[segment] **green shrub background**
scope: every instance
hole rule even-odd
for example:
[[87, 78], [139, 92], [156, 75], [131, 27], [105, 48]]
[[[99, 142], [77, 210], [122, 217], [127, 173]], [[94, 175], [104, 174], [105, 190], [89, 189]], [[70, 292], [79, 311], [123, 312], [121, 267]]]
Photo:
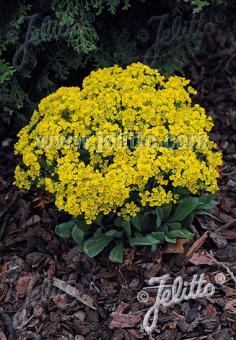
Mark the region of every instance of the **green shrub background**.
[[[190, 1], [174, 0], [67, 0], [8, 1], [3, 0], [0, 4], [0, 121], [6, 124], [14, 123], [19, 128], [26, 122], [39, 100], [61, 86], [79, 85], [81, 81], [92, 69], [117, 64], [124, 66], [136, 61], [143, 61], [161, 69], [165, 73], [182, 72], [185, 62], [196, 55], [200, 48], [204, 35], [194, 34], [183, 34], [179, 41], [173, 41], [162, 47], [162, 53], [157, 59], [144, 60], [146, 53], [155, 42], [157, 31], [157, 24], [148, 22], [151, 17], [168, 13], [171, 19], [180, 14], [185, 20], [190, 20], [194, 14], [203, 11], [209, 12], [231, 10], [225, 1], [210, 1], [194, 0]], [[60, 28], [69, 27], [69, 33], [61, 36], [46, 33], [42, 39], [41, 28], [46, 17], [50, 17], [52, 25]], [[26, 17], [37, 14], [33, 22], [30, 32], [34, 31], [31, 41], [25, 50], [24, 63], [21, 65], [23, 51], [22, 46], [26, 40], [29, 21]]]

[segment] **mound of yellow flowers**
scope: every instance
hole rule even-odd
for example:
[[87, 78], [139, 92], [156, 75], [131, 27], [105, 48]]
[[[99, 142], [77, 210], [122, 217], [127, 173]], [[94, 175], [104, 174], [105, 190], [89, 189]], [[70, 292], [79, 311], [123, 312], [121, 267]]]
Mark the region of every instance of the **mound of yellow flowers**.
[[158, 207], [171, 202], [175, 203], [189, 195], [196, 195], [206, 192], [213, 193], [217, 191], [217, 179], [219, 175], [217, 168], [221, 163], [221, 154], [215, 150], [217, 146], [208, 138], [208, 133], [213, 127], [212, 119], [206, 115], [202, 107], [192, 104], [191, 96], [195, 91], [189, 84], [189, 80], [174, 75], [167, 79], [156, 70], [140, 63], [134, 63], [124, 69], [118, 66], [95, 70], [83, 80], [82, 87], [63, 87], [42, 100], [33, 114], [30, 123], [19, 132], [19, 140], [15, 146], [15, 153], [22, 155], [22, 165], [16, 167], [15, 178], [18, 187], [28, 189], [32, 186], [43, 187], [55, 196], [56, 206], [74, 216], [80, 216], [90, 225], [98, 216], [113, 213], [128, 220], [147, 207]]

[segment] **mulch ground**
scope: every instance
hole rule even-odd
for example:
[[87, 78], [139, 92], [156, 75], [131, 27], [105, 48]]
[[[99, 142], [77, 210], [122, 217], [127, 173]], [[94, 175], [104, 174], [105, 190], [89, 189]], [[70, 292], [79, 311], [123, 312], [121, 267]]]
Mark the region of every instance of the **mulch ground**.
[[[205, 273], [206, 280], [214, 284], [217, 289], [212, 297], [185, 301], [180, 304], [161, 309], [155, 339], [214, 339], [219, 340], [236, 338], [236, 280], [233, 273], [236, 273], [236, 128], [235, 124], [236, 116], [236, 43], [231, 33], [224, 30], [215, 33], [205, 39], [203, 51], [207, 51], [207, 55], [203, 53], [187, 67], [186, 72], [199, 90], [199, 99], [214, 118], [216, 127], [211, 136], [217, 142], [224, 155], [224, 165], [221, 170], [221, 189], [217, 197], [218, 205], [211, 215], [194, 221], [195, 239], [184, 243], [182, 239], [174, 246], [163, 247], [153, 253], [148, 248], [127, 249], [124, 264], [118, 266], [108, 262], [105, 254], [93, 259], [82, 254], [72, 241], [63, 241], [54, 234], [55, 224], [69, 218], [58, 212], [45, 192], [37, 191], [20, 191], [12, 185], [13, 172], [17, 161], [12, 152], [14, 139], [9, 141], [5, 132], [0, 154], [0, 305], [0, 340], [11, 339], [74, 339], [78, 340], [89, 339], [149, 339], [141, 328], [144, 313], [155, 303], [155, 289], [146, 303], [138, 302], [137, 295], [146, 284], [145, 280], [170, 273], [170, 284], [178, 274], [186, 281], [190, 282], [194, 274]], [[222, 282], [216, 281], [215, 277], [226, 278]]]

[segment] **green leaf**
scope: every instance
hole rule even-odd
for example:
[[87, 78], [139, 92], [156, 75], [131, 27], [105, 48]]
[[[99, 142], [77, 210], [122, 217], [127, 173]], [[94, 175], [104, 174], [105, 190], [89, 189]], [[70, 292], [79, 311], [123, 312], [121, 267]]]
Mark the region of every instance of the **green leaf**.
[[152, 232], [151, 235], [152, 236], [156, 239], [160, 241], [161, 242], [163, 242], [165, 239], [165, 233], [163, 232]]
[[79, 246], [79, 250], [84, 253], [85, 253], [84, 248], [85, 241], [83, 238], [83, 240]]
[[168, 230], [173, 230], [182, 228], [181, 227], [181, 223], [177, 222], [173, 222], [169, 223], [166, 223], [167, 227], [168, 225]]
[[158, 232], [164, 232], [166, 234], [168, 232], [168, 228], [166, 224], [162, 224], [160, 228], [159, 227]]
[[162, 206], [163, 212], [163, 220], [167, 220], [168, 219], [172, 209], [172, 203], [167, 203], [169, 204], [165, 204]]
[[123, 217], [120, 216], [116, 218], [114, 222], [117, 227], [121, 227], [124, 220]]
[[176, 238], [169, 238], [166, 234], [165, 237], [166, 242], [171, 243], [176, 243]]
[[84, 245], [84, 251], [88, 256], [93, 257], [99, 254], [113, 239], [113, 237], [104, 235], [105, 234], [102, 234], [96, 237], [93, 237], [87, 240]]
[[138, 231], [141, 231], [142, 227], [141, 221], [141, 217], [138, 215], [134, 216], [136, 217], [131, 218], [131, 222]]
[[118, 238], [120, 238], [122, 236], [123, 232], [120, 232], [114, 229], [111, 229], [104, 234], [107, 236], [112, 236]]
[[124, 220], [123, 224], [122, 222], [122, 227], [127, 235], [130, 236], [131, 234], [131, 226], [129, 221]]
[[195, 210], [194, 212], [187, 216], [181, 223], [182, 227], [187, 228], [191, 225], [194, 219]]
[[163, 210], [159, 207], [157, 207], [156, 210], [156, 229], [158, 229], [161, 225], [163, 217]]
[[103, 226], [102, 220], [103, 216], [102, 215], [98, 215], [96, 218], [95, 223], [101, 227]]
[[14, 67], [13, 67], [8, 63], [5, 60], [1, 59], [0, 60], [0, 84], [3, 84], [4, 82], [9, 80], [12, 76], [16, 70]]
[[177, 230], [173, 230], [167, 233], [167, 236], [170, 238], [175, 238], [179, 237], [184, 238], [192, 238], [194, 234], [190, 232], [190, 231], [186, 229], [181, 229], [179, 230], [175, 229]]
[[199, 201], [205, 203], [211, 203], [209, 202], [215, 201], [216, 196], [214, 195], [216, 194], [212, 194], [207, 193], [203, 194], [199, 197]]
[[210, 211], [215, 208], [217, 202], [215, 201], [215, 197], [214, 195], [204, 194], [199, 199], [199, 205], [196, 210], [196, 214], [200, 214], [199, 211]]
[[129, 221], [125, 220], [121, 217], [117, 217], [115, 220], [115, 225], [119, 227], [122, 227], [124, 231], [125, 231], [128, 236], [132, 235], [131, 234], [131, 226]]
[[124, 245], [122, 240], [121, 239], [111, 251], [109, 256], [109, 260], [112, 262], [118, 263], [122, 263], [123, 261], [123, 257]]
[[150, 246], [155, 245], [160, 243], [161, 242], [150, 235], [145, 235], [147, 236], [141, 235], [143, 234], [136, 233], [135, 238], [130, 238], [129, 242], [131, 246], [152, 245]]
[[98, 228], [97, 228], [94, 234], [93, 238], [97, 238], [100, 237], [101, 233], [102, 235], [103, 229], [104, 228], [100, 227]]
[[156, 212], [152, 210], [148, 210], [150, 211], [147, 211], [143, 214], [142, 219], [143, 220], [147, 217], [149, 217], [151, 215], [156, 215]]
[[177, 207], [175, 212], [173, 216], [168, 220], [171, 222], [177, 222], [181, 221], [194, 211], [194, 209], [198, 206], [199, 202], [199, 199], [195, 197], [189, 197], [182, 200]]
[[88, 225], [83, 219], [79, 218], [76, 218], [73, 220], [75, 224], [78, 228], [84, 232], [84, 234], [88, 234], [89, 231], [91, 227], [91, 225]]
[[207, 210], [199, 210], [201, 209], [195, 211], [195, 215], [208, 215], [209, 213], [209, 211]]
[[163, 220], [164, 216], [164, 211], [162, 207], [157, 207], [156, 210], [156, 215], [158, 215], [161, 221]]
[[56, 227], [55, 231], [57, 235], [65, 239], [69, 239], [71, 236], [72, 231], [75, 226], [75, 223], [73, 221], [69, 221], [69, 222], [62, 223], [56, 226]]
[[154, 252], [157, 250], [157, 245], [152, 245], [151, 247], [151, 251]]
[[[142, 232], [145, 233], [150, 233], [151, 231], [156, 229], [156, 222], [155, 220], [156, 216], [156, 212], [153, 208], [153, 210], [146, 211], [143, 215], [141, 220], [142, 228]], [[153, 216], [154, 218], [151, 217]]]
[[82, 242], [84, 237], [84, 233], [79, 227], [75, 226], [72, 230], [72, 234], [71, 235], [77, 245], [81, 245]]

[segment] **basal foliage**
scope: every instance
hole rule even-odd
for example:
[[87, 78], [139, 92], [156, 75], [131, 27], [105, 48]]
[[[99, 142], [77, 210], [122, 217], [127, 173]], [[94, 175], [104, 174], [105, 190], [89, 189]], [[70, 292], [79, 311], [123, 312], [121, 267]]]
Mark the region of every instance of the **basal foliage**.
[[214, 193], [218, 190], [217, 181], [219, 174], [217, 167], [221, 164], [221, 153], [214, 151], [217, 145], [209, 139], [208, 134], [213, 125], [211, 117], [207, 116], [204, 109], [197, 104], [192, 104], [191, 95], [196, 92], [189, 84], [189, 80], [176, 76], [165, 78], [156, 70], [140, 63], [135, 63], [124, 69], [118, 66], [96, 70], [84, 79], [82, 87], [63, 87], [42, 100], [32, 117], [30, 123], [19, 132], [19, 140], [15, 146], [16, 154], [22, 155], [22, 166], [17, 166], [15, 176], [17, 186], [28, 189], [33, 185], [44, 188], [55, 196], [55, 202], [58, 209], [65, 211], [74, 216], [83, 218], [89, 225], [101, 216], [114, 214], [128, 221], [147, 208], [158, 207], [171, 203], [175, 204], [186, 197], [206, 193]]

